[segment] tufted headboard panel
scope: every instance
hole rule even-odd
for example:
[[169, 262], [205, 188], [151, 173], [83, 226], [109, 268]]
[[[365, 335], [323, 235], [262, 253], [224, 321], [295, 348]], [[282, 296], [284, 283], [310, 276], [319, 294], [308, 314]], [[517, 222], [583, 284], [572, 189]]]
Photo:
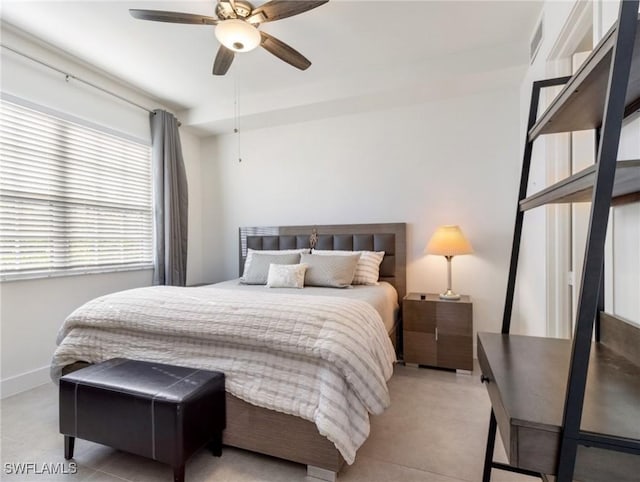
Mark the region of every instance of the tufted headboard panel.
[[401, 301], [406, 293], [406, 223], [388, 223], [386, 224], [324, 225], [270, 227], [248, 227], [240, 228], [240, 236], [239, 271], [242, 276], [248, 248], [259, 250], [275, 250], [309, 248], [313, 247], [324, 250], [353, 250], [384, 251], [385, 255], [380, 268], [380, 280], [389, 282], [395, 287]]

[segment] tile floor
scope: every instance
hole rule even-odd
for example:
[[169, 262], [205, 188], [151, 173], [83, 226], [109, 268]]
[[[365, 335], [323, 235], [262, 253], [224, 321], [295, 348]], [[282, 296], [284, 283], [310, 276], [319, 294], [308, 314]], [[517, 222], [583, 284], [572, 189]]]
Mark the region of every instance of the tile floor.
[[[438, 370], [410, 368], [398, 365], [389, 384], [393, 404], [384, 414], [372, 418], [371, 435], [359, 451], [355, 463], [344, 468], [339, 475], [339, 482], [441, 482], [480, 481], [490, 406], [486, 391], [479, 381], [479, 373], [467, 375]], [[168, 466], [81, 440], [76, 441], [75, 459], [78, 469], [75, 475], [40, 475], [20, 476], [6, 473], [6, 463], [33, 462], [39, 464], [64, 462], [62, 437], [57, 431], [57, 390], [52, 383], [3, 400], [1, 407], [1, 481], [57, 481], [123, 482], [171, 481], [173, 473]], [[187, 465], [186, 478], [188, 482], [269, 482], [308, 481], [305, 466], [226, 447], [221, 458], [212, 457], [207, 451], [197, 452]], [[540, 480], [495, 470], [491, 482], [528, 482]], [[500, 443], [495, 457], [504, 460]]]

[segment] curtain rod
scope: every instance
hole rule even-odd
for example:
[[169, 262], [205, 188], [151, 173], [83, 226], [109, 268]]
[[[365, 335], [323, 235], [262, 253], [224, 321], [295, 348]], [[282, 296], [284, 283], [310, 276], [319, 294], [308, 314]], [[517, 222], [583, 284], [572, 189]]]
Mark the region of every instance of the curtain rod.
[[[97, 85], [60, 69], [52, 65], [15, 49], [4, 44], [0, 43], [0, 47], [4, 48], [14, 53], [57, 72], [65, 76], [65, 80], [68, 81], [72, 79], [116, 98], [124, 102], [139, 108], [151, 114], [155, 115], [154, 111], [147, 108], [118, 94]], [[178, 126], [182, 125], [178, 119]]]

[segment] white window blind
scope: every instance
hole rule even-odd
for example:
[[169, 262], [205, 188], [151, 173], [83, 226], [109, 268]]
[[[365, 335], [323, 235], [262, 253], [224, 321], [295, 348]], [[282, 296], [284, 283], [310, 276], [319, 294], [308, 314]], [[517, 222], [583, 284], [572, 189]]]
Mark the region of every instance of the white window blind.
[[41, 111], [2, 99], [0, 103], [0, 279], [34, 278], [79, 273], [148, 268], [153, 264], [151, 168], [150, 146]]

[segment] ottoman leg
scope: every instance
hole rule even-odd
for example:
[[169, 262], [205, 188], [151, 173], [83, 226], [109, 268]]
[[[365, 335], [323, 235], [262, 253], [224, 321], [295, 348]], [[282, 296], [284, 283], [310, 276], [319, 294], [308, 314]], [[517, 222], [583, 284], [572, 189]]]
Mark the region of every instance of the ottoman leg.
[[72, 459], [73, 458], [74, 448], [75, 437], [73, 437], [65, 435], [64, 438], [64, 456], [66, 460]]
[[173, 468], [174, 472], [174, 482], [184, 482], [185, 480], [185, 465], [183, 464], [182, 466], [176, 467]]
[[222, 455], [222, 431], [217, 432], [208, 444], [209, 449], [214, 456], [219, 457]]

